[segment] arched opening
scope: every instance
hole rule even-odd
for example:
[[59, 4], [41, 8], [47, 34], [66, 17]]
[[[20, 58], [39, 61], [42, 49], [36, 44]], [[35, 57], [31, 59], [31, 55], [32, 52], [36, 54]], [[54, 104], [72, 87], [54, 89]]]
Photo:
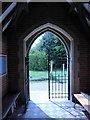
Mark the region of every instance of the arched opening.
[[[70, 99], [71, 96], [72, 98], [73, 88], [73, 81], [71, 81], [73, 76], [73, 72], [69, 72], [72, 71], [73, 67], [73, 58], [72, 53], [73, 55], [73, 40], [71, 36], [66, 32], [62, 29], [55, 25], [48, 23], [46, 24], [41, 26], [37, 28], [27, 36], [24, 40], [24, 46], [26, 46], [24, 50], [26, 58], [26, 62], [24, 62], [28, 64], [28, 65], [24, 65], [26, 66], [26, 80], [28, 80], [29, 82], [29, 52], [31, 47], [36, 39], [41, 35], [48, 31], [55, 35], [60, 39], [61, 39], [61, 43], [62, 43], [65, 49], [66, 53], [66, 57], [65, 59], [67, 60], [64, 60], [65, 63], [62, 62], [62, 69], [63, 73], [62, 74], [64, 74], [64, 73], [66, 74], [64, 71], [66, 66], [67, 66], [67, 76], [65, 79], [68, 78], [68, 87], [66, 88], [63, 86], [67, 86], [63, 84], [62, 84], [61, 81], [58, 82], [61, 84], [63, 85], [61, 86], [63, 87], [61, 87], [60, 86], [57, 81], [57, 80], [53, 82], [53, 83], [52, 85], [50, 81], [47, 83], [49, 83], [48, 86], [48, 97], [49, 99], [54, 98], [65, 98], [63, 97]], [[58, 95], [61, 94], [59, 93], [57, 94], [56, 86], [58, 86], [58, 89], [60, 92], [59, 88], [63, 89], [62, 90], [65, 88], [65, 92], [67, 88], [68, 93], [64, 92], [61, 93], [62, 95]], [[30, 95], [29, 91], [30, 92], [29, 89], [29, 85], [26, 87], [25, 87], [27, 92], [27, 89], [28, 91], [27, 93], [26, 91], [26, 98], [27, 96], [29, 100], [29, 98], [32, 99], [28, 96]], [[48, 72], [48, 79], [52, 79], [50, 78], [51, 76], [50, 71], [50, 67], [49, 67]], [[51, 89], [51, 85], [52, 87], [54, 84], [54, 96], [49, 94], [53, 94], [53, 91], [51, 90], [53, 87]], [[61, 76], [59, 75], [55, 78], [55, 76], [52, 77], [56, 79], [60, 78], [59, 77], [59, 76], [63, 78], [64, 79], [64, 78], [61, 74]], [[50, 62], [52, 65], [51, 61], [53, 60], [49, 60], [48, 65], [49, 66], [50, 66]], [[72, 56], [72, 64], [71, 63], [69, 60], [70, 60], [70, 56], [71, 58]], [[55, 68], [52, 70], [57, 71]], [[61, 62], [63, 58], [61, 56]], [[68, 94], [67, 96], [64, 94]], [[49, 56], [50, 58], [52, 57], [50, 56]], [[58, 63], [58, 58], [57, 61]], [[57, 64], [56, 66], [58, 66]], [[56, 72], [55, 74], [57, 74]], [[26, 81], [25, 83], [27, 83]], [[57, 68], [58, 70], [58, 67]]]
[[35, 40], [31, 46], [29, 52], [29, 88], [30, 100], [37, 101], [45, 101], [49, 99], [55, 100], [58, 99], [62, 99], [66, 100], [69, 99], [69, 90], [70, 86], [69, 67], [69, 54], [67, 49], [61, 38], [59, 37], [54, 33], [50, 31], [45, 31], [45, 32], [35, 39]]

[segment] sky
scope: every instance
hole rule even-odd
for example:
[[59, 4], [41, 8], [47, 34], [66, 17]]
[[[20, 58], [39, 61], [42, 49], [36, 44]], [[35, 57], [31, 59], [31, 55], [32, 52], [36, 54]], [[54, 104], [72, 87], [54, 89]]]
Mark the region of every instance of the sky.
[[36, 46], [36, 44], [38, 44], [44, 35], [43, 33], [42, 35], [41, 35], [36, 39], [32, 45], [32, 48]]

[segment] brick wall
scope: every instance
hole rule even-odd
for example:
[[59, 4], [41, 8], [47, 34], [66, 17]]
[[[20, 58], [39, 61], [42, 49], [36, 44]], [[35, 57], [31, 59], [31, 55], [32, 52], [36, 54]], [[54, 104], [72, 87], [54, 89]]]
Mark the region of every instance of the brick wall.
[[[74, 73], [73, 80], [74, 80], [74, 84], [73, 89], [74, 87], [74, 92], [78, 92], [77, 91], [86, 89], [88, 86], [89, 77], [88, 72], [88, 44], [87, 39], [84, 34], [83, 29], [80, 25], [80, 22], [77, 18], [76, 20], [76, 16], [72, 15], [71, 16], [67, 15], [66, 14], [61, 5], [61, 7], [57, 4], [55, 7], [55, 9], [53, 9], [54, 5], [54, 3], [50, 10], [49, 7], [45, 9], [45, 7], [42, 3], [42, 8], [38, 5], [36, 12], [35, 10], [36, 8], [35, 4], [31, 3], [30, 10], [30, 12], [26, 14], [23, 14], [19, 19], [17, 23], [15, 23], [15, 26], [10, 26], [10, 28], [6, 31], [8, 42], [8, 66], [9, 90], [11, 91], [15, 91], [19, 90], [22, 91], [21, 95], [22, 95], [21, 100], [23, 100], [22, 98], [23, 98], [25, 91], [25, 85], [24, 80], [25, 82], [24, 76], [23, 57], [23, 40], [26, 35], [39, 26], [45, 23], [50, 22], [59, 26], [65, 30], [73, 37], [74, 41], [74, 70], [73, 68]], [[42, 10], [40, 14], [39, 13], [40, 10]], [[50, 12], [46, 12], [46, 10], [48, 11]]]
[[[8, 74], [3, 75], [1, 78], [0, 76], [0, 80], [2, 80], [2, 96], [4, 96], [8, 91]], [[7, 40], [3, 34], [2, 39], [2, 50], [0, 50], [0, 53], [6, 55], [7, 55]], [[0, 46], [0, 48], [1, 48], [1, 47]]]
[[11, 33], [8, 39], [8, 35], [7, 37], [8, 43], [7, 41], [8, 47], [8, 84], [9, 92], [14, 92], [18, 91], [18, 54], [17, 53], [18, 49], [17, 40], [16, 33], [14, 33], [14, 31], [16, 29], [12, 30], [13, 32], [13, 34]]
[[78, 48], [80, 52], [80, 55], [78, 61], [80, 66], [80, 70], [78, 75], [80, 79], [79, 78], [80, 82], [80, 91], [88, 91], [89, 87], [89, 71], [88, 73], [89, 69], [89, 59], [88, 46], [89, 48], [88, 43], [88, 39], [82, 38], [81, 36], [80, 42]]
[[[2, 77], [0, 77], [0, 94], [2, 97]], [[2, 52], [2, 38], [0, 36], [0, 55]], [[1, 99], [2, 101], [2, 98]], [[0, 104], [0, 106], [1, 106], [1, 105]]]
[[90, 38], [89, 40], [89, 94], [90, 92]]

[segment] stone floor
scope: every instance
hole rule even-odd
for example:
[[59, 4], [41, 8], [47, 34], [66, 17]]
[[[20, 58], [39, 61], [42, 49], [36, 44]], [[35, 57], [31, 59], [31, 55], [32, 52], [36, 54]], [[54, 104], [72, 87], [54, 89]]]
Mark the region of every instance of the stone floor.
[[7, 117], [11, 119], [9, 120], [31, 120], [35, 118], [37, 118], [39, 120], [41, 118], [43, 120], [48, 120], [46, 119], [53, 120], [51, 119], [59, 120], [60, 118], [65, 119], [71, 120], [69, 119], [76, 120], [88, 120], [83, 111], [84, 110], [83, 107], [77, 104], [75, 110], [74, 107], [74, 103], [70, 101], [53, 101], [47, 100], [49, 101], [39, 102], [40, 103], [36, 102], [36, 103], [32, 101], [29, 101], [27, 107], [26, 112], [22, 114], [22, 108], [20, 108], [17, 110], [16, 111], [13, 115], [14, 116], [11, 116]]
[[32, 91], [32, 95], [31, 93], [30, 98], [31, 99], [28, 103], [25, 113], [24, 112], [24, 106], [21, 106], [17, 108], [13, 115], [9, 116], [8, 115], [8, 120], [32, 120], [36, 118], [39, 120], [41, 119], [43, 120], [47, 120], [47, 119], [51, 120], [56, 119], [54, 120], [66, 119], [71, 120], [69, 119], [74, 120], [88, 120], [88, 119], [84, 113], [84, 108], [78, 104], [77, 104], [75, 108], [74, 109], [74, 104], [73, 102], [68, 100], [69, 99], [50, 99], [49, 101], [48, 96], [48, 92], [46, 91]]

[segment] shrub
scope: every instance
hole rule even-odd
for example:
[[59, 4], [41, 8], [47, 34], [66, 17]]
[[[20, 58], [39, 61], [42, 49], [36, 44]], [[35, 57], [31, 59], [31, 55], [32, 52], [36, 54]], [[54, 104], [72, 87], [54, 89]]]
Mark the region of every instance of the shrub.
[[48, 62], [48, 58], [47, 60], [48, 57], [45, 52], [41, 52], [37, 50], [33, 51], [31, 51], [29, 57], [29, 70], [39, 70], [40, 71], [47, 70]]

